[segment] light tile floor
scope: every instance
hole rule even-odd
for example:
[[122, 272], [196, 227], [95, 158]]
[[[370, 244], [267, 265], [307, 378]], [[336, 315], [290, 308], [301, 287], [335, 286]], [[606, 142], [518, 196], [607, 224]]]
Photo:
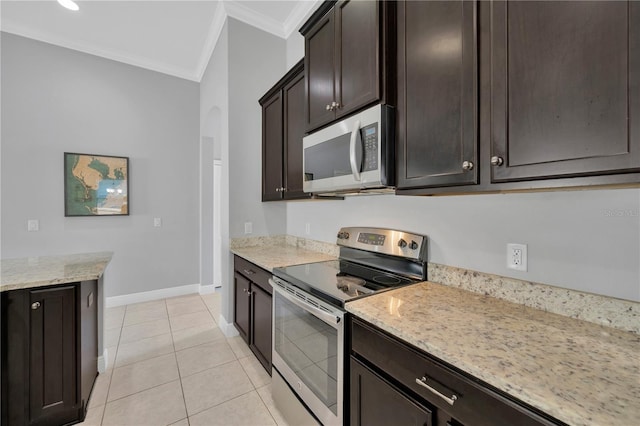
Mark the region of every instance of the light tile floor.
[[107, 371], [99, 375], [94, 387], [84, 425], [115, 425], [119, 426], [164, 425], [196, 425], [287, 426], [271, 400], [271, 379], [245, 343], [240, 337], [226, 338], [216, 324], [220, 309], [220, 293], [205, 295], [191, 295], [106, 309], [105, 315], [105, 343], [112, 363]]

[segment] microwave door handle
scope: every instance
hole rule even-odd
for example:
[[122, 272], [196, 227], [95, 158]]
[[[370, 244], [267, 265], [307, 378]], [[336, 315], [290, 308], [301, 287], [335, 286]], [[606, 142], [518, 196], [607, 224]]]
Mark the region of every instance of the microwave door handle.
[[360, 124], [360, 120], [356, 120], [351, 134], [350, 143], [350, 163], [353, 176], [356, 181], [361, 181], [360, 172], [360, 161], [357, 160], [356, 150], [358, 143], [361, 147]]

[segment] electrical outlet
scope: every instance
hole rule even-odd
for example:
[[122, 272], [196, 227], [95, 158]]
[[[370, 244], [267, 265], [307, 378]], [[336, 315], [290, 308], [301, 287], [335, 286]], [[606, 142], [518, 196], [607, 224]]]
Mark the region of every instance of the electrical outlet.
[[306, 235], [310, 235], [310, 223], [306, 223], [305, 226], [305, 231]]
[[247, 234], [251, 234], [252, 232], [252, 222], [245, 222], [244, 225], [244, 233]]
[[161, 227], [162, 225], [162, 219], [158, 217], [155, 217], [153, 220], [153, 226], [156, 227]]
[[27, 223], [27, 229], [30, 233], [31, 232], [39, 231], [39, 220], [35, 219], [29, 219]]
[[507, 268], [522, 271], [527, 271], [527, 245], [523, 244], [519, 244], [509, 243], [507, 246]]

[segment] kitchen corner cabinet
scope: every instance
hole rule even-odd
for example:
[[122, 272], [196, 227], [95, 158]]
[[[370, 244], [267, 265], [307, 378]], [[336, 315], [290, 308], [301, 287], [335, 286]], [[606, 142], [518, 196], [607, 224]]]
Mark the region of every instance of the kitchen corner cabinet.
[[478, 183], [477, 151], [478, 141], [476, 118], [478, 96], [477, 83], [477, 12], [476, 1], [402, 1], [397, 4], [398, 100], [398, 165], [398, 188], [463, 185]]
[[640, 2], [580, 1], [541, 2], [494, 2], [491, 7], [491, 153], [491, 181], [495, 182], [640, 171]]
[[272, 329], [272, 290], [268, 280], [272, 277], [270, 273], [240, 257], [234, 255], [234, 324], [240, 335], [269, 374], [271, 375]]
[[368, 323], [354, 317], [350, 318], [351, 343], [350, 368], [350, 420], [352, 426], [370, 426], [394, 424], [437, 426], [462, 426], [466, 425], [483, 426], [546, 426], [562, 424], [512, 398], [491, 389], [476, 378], [465, 375], [426, 353], [415, 348]]
[[262, 107], [262, 178], [263, 182], [262, 191], [262, 201], [272, 201], [310, 198], [311, 194], [303, 193], [303, 152], [302, 139], [304, 135], [304, 84], [303, 61], [301, 60], [272, 88], [258, 101]]
[[89, 398], [97, 373], [97, 280], [46, 287], [7, 291], [1, 294], [2, 312], [2, 425], [44, 425], [73, 423], [84, 420]]
[[395, 6], [394, 2], [350, 0], [342, 1], [325, 1], [300, 30], [305, 38], [305, 89], [306, 93], [305, 116], [306, 131], [310, 132], [337, 119], [355, 112], [368, 104], [385, 99], [390, 75], [388, 71], [391, 57], [390, 20], [393, 16]]

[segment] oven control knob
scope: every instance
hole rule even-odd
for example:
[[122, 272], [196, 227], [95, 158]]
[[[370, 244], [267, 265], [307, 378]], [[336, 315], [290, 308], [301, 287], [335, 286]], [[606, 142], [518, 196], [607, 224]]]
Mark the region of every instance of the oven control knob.
[[347, 232], [340, 232], [337, 234], [337, 238], [340, 239], [349, 239], [349, 233]]
[[412, 250], [416, 250], [418, 248], [418, 244], [414, 241], [412, 240], [409, 246], [410, 249]]
[[407, 246], [407, 242], [403, 239], [401, 239], [399, 240], [397, 245], [402, 248], [406, 247]]

